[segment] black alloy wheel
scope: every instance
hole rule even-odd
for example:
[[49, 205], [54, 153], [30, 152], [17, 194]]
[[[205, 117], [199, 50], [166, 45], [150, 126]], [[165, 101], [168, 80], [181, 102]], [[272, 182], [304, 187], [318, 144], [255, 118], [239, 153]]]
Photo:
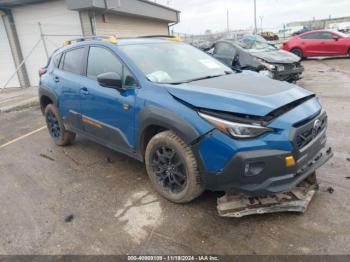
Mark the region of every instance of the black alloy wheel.
[[179, 157], [175, 149], [169, 146], [163, 145], [157, 148], [154, 152], [152, 156], [152, 167], [155, 174], [158, 182], [168, 191], [172, 193], [177, 193], [181, 192], [185, 188], [187, 180], [187, 176], [185, 167], [183, 161]]

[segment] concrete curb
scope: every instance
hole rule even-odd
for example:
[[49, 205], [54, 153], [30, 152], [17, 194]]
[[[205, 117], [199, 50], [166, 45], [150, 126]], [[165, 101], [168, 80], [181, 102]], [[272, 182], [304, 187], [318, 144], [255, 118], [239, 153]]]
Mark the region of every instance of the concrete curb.
[[0, 109], [0, 113], [6, 113], [14, 111], [17, 111], [33, 107], [39, 106], [39, 102], [37, 97], [33, 98], [32, 98], [21, 101], [17, 103], [12, 104], [8, 106], [1, 107]]

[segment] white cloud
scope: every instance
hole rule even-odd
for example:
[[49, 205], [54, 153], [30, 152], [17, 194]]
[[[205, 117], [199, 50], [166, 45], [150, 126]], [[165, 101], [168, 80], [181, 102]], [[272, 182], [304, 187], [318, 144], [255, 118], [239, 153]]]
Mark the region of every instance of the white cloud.
[[[241, 29], [252, 28], [254, 23], [253, 8], [253, 0], [161, 0], [156, 1], [162, 4], [170, 3], [170, 6], [181, 11], [181, 23], [175, 26], [175, 31], [186, 33], [202, 33], [207, 29], [214, 31], [220, 31], [226, 29], [226, 13], [229, 9], [230, 29]], [[257, 0], [257, 6], [258, 26], [260, 26], [259, 16], [263, 16], [263, 28], [281, 28], [285, 23], [302, 20], [311, 20], [314, 16], [316, 19], [323, 18], [328, 18], [330, 14], [333, 17], [350, 16], [350, 0], [261, 0]]]

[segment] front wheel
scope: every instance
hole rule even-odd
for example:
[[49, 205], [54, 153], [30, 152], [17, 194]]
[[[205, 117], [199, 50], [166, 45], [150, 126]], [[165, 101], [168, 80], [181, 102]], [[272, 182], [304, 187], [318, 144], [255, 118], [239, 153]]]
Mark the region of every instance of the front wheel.
[[62, 146], [68, 145], [74, 141], [76, 134], [72, 132], [66, 130], [64, 126], [58, 110], [55, 105], [51, 104], [49, 104], [45, 109], [45, 118], [48, 130], [51, 137], [57, 145]]
[[159, 194], [171, 201], [177, 203], [185, 203], [189, 202], [200, 195], [204, 189], [199, 174], [196, 159], [191, 149], [184, 141], [171, 131], [164, 131], [154, 136], [148, 144], [145, 153], [145, 160], [147, 172], [153, 185]]
[[304, 55], [302, 50], [298, 48], [295, 48], [291, 50], [291, 52], [301, 58], [304, 58]]

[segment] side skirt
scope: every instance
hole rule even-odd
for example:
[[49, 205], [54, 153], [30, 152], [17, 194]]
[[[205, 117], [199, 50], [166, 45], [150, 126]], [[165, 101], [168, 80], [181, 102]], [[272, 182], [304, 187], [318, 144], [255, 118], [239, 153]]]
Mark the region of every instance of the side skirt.
[[137, 160], [144, 163], [142, 155], [139, 154], [134, 151], [132, 147], [128, 150], [123, 149], [123, 148], [112, 145], [104, 140], [90, 134], [84, 131], [70, 126], [68, 129], [68, 130], [83, 136], [89, 140], [96, 143], [113, 150], [126, 155]]

